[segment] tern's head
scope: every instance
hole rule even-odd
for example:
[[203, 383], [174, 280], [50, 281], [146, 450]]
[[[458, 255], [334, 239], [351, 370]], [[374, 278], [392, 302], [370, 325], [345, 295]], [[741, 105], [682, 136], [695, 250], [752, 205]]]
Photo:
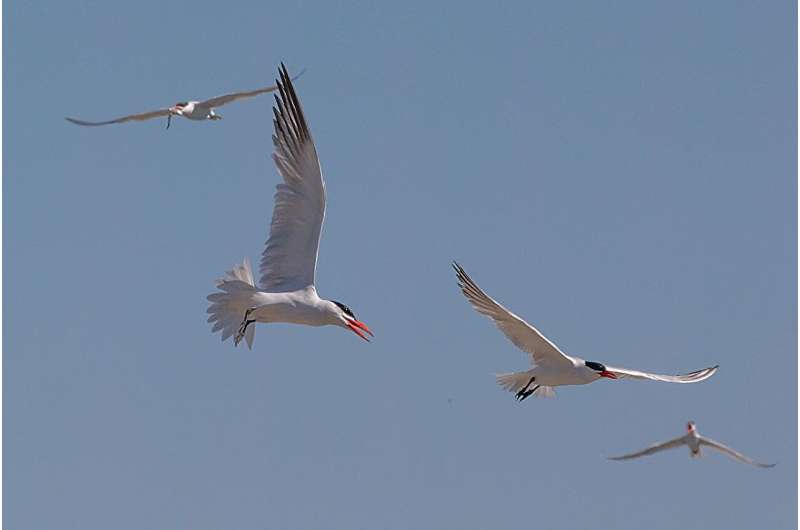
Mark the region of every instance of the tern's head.
[[338, 320], [337, 325], [350, 329], [352, 331], [360, 337], [369, 342], [369, 338], [365, 335], [368, 334], [374, 337], [374, 335], [364, 323], [358, 320], [353, 312], [349, 307], [342, 303], [337, 301], [332, 301], [332, 303], [336, 308]]
[[687, 426], [687, 430], [688, 432], [692, 432], [696, 430], [695, 423], [692, 421], [688, 421]]
[[617, 379], [617, 375], [612, 372], [608, 371], [605, 366], [601, 363], [596, 362], [592, 361], [585, 361], [585, 366], [594, 371], [600, 377], [605, 377], [611, 379]]
[[173, 106], [169, 108], [170, 113], [174, 114], [181, 115], [184, 109], [188, 104], [188, 102], [178, 102]]

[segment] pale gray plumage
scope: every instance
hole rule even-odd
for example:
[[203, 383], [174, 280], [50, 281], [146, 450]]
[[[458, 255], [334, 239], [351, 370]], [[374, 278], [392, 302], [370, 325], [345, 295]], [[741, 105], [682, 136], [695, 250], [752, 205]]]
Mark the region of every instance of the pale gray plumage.
[[[253, 97], [261, 94], [273, 92], [277, 89], [277, 84], [253, 90], [231, 93], [218, 96], [202, 101], [191, 101], [192, 112], [184, 114], [175, 112], [174, 108], [164, 108], [152, 111], [129, 115], [106, 121], [94, 122], [67, 117], [66, 120], [74, 124], [84, 126], [99, 126], [122, 123], [130, 121], [142, 121], [164, 116], [177, 115], [192, 119], [216, 119], [220, 117], [214, 113], [213, 109], [237, 100]], [[304, 70], [291, 79], [296, 79], [303, 74]]]
[[269, 236], [260, 263], [260, 288], [272, 292], [286, 292], [298, 290], [314, 284], [316, 263], [326, 205], [325, 185], [314, 143], [297, 96], [283, 69], [280, 74], [284, 81], [280, 86], [280, 97], [275, 97], [277, 108], [273, 108], [275, 133], [272, 137], [275, 150], [272, 157], [285, 182], [278, 184], [274, 198], [275, 202]]
[[211, 303], [208, 309], [214, 332], [221, 331], [223, 341], [232, 335], [236, 346], [245, 338], [251, 348], [255, 324], [279, 322], [312, 326], [337, 326], [348, 329], [366, 341], [373, 335], [367, 326], [356, 317], [352, 309], [341, 302], [320, 298], [315, 287], [315, 272], [321, 229], [325, 214], [325, 186], [314, 144], [299, 101], [285, 66], [281, 64], [274, 112], [273, 159], [283, 180], [277, 187], [269, 237], [262, 255], [260, 287], [256, 287], [248, 261], [236, 267], [217, 283], [218, 291], [206, 297]]
[[[207, 297], [211, 304], [208, 310], [209, 315], [208, 322], [213, 323], [212, 334], [222, 330], [222, 341], [232, 336], [240, 326], [242, 310], [242, 299], [249, 300], [251, 293], [256, 289], [249, 259], [245, 258], [241, 265], [237, 265], [216, 282], [216, 286], [224, 292], [213, 293]], [[244, 336], [249, 348], [252, 348], [254, 338], [255, 326], [248, 326]]]
[[685, 435], [664, 442], [658, 443], [636, 452], [614, 457], [609, 457], [610, 460], [619, 460], [617, 461], [632, 459], [653, 454], [657, 452], [676, 447], [686, 444], [686, 435]]
[[[516, 393], [526, 388], [529, 384], [532, 376], [527, 372], [515, 372], [513, 373], [497, 374], [495, 377], [498, 384], [505, 390]], [[553, 387], [544, 385], [537, 385], [530, 395], [537, 397], [544, 397], [548, 398], [555, 397], [555, 390]]]
[[[210, 108], [219, 107], [237, 100], [253, 97], [261, 94], [273, 92], [278, 88], [276, 84], [271, 86], [248, 91], [237, 92], [218, 96], [199, 102], [199, 105], [205, 107]], [[293, 81], [300, 77], [306, 70], [303, 70], [291, 78]]]
[[459, 264], [454, 262], [453, 267], [456, 271], [460, 289], [471, 304], [478, 312], [489, 317], [514, 345], [529, 354], [532, 364], [571, 365], [572, 361], [555, 345], [533, 326], [507, 309], [484, 292], [469, 276]]
[[485, 293], [469, 276], [459, 264], [454, 262], [453, 267], [456, 271], [459, 288], [476, 311], [489, 317], [504, 334], [519, 348], [528, 353], [533, 368], [526, 371], [502, 374], [496, 376], [497, 383], [507, 390], [514, 392], [520, 401], [531, 395], [551, 397], [555, 394], [553, 387], [567, 385], [581, 385], [591, 383], [602, 378], [617, 379], [621, 378], [640, 379], [677, 383], [693, 383], [702, 381], [715, 373], [718, 366], [712, 367], [681, 375], [668, 375], [654, 374], [623, 368], [608, 367], [600, 363], [567, 355], [533, 326], [504, 307]]
[[653, 374], [629, 369], [606, 366], [607, 371], [614, 373], [620, 379], [633, 379], [650, 380], [674, 383], [694, 383], [702, 381], [712, 376], [718, 370], [719, 364], [711, 367], [706, 368], [685, 374], [671, 375]]
[[158, 117], [168, 116], [171, 111], [167, 108], [147, 112], [125, 116], [107, 121], [95, 122], [86, 121], [68, 117], [64, 118], [68, 121], [74, 124], [84, 126], [100, 126], [104, 125], [122, 123], [130, 121], [142, 121], [152, 119]]
[[720, 451], [743, 463], [745, 463], [763, 468], [770, 468], [775, 466], [777, 464], [766, 464], [755, 461], [748, 457], [712, 439], [703, 436], [699, 436], [700, 445], [711, 447]]
[[688, 446], [692, 457], [697, 457], [701, 455], [701, 447], [704, 446], [713, 448], [743, 463], [763, 468], [767, 468], [774, 467], [775, 464], [765, 464], [757, 462], [725, 445], [712, 439], [700, 435], [693, 421], [689, 421], [687, 427], [687, 432], [685, 435], [663, 442], [652, 445], [642, 450], [614, 457], [609, 457], [609, 459], [618, 461], [634, 459], [684, 445]]

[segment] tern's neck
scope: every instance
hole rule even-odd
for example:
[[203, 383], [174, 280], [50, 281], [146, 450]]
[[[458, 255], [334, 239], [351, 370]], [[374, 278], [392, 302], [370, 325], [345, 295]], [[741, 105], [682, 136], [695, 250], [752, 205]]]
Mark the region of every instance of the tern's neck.
[[324, 313], [329, 324], [347, 328], [347, 324], [342, 317], [342, 312], [340, 308], [330, 300], [319, 299], [318, 306]]

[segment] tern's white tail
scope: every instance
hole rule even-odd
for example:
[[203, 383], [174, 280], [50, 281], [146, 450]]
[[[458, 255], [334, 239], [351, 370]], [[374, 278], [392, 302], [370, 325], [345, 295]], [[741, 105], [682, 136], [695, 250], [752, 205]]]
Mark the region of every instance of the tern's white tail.
[[553, 387], [548, 386], [538, 385], [532, 379], [532, 374], [528, 371], [524, 372], [520, 372], [501, 374], [496, 374], [496, 380], [498, 384], [506, 390], [513, 392], [518, 393], [518, 397], [522, 396], [527, 397], [527, 392], [538, 397], [555, 397], [555, 392]]
[[[210, 294], [207, 298], [211, 303], [207, 311], [211, 315], [207, 321], [213, 324], [212, 332], [222, 331], [222, 340], [224, 341], [235, 333], [239, 328], [245, 315], [245, 311], [252, 306], [252, 296], [256, 289], [249, 260], [245, 258], [243, 263], [226, 272], [224, 277], [217, 280], [216, 287], [221, 291]], [[245, 340], [251, 350], [254, 338], [255, 325], [249, 325], [245, 332]]]

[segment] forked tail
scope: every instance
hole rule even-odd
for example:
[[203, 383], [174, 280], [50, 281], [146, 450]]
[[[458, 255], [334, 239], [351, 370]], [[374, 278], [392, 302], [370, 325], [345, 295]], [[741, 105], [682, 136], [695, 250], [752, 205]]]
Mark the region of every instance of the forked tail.
[[520, 372], [501, 374], [496, 374], [496, 380], [498, 384], [506, 390], [516, 393], [516, 398], [521, 401], [532, 395], [539, 397], [555, 397], [554, 387], [537, 384], [536, 379], [530, 371]]
[[[225, 273], [224, 277], [217, 280], [216, 287], [220, 290], [207, 296], [207, 300], [211, 303], [207, 311], [210, 315], [208, 322], [213, 323], [212, 332], [222, 331], [222, 342], [238, 331], [247, 311], [252, 305], [252, 296], [256, 289], [249, 260], [246, 257], [242, 264]], [[255, 325], [248, 325], [244, 335], [249, 349], [252, 349], [255, 329]]]

